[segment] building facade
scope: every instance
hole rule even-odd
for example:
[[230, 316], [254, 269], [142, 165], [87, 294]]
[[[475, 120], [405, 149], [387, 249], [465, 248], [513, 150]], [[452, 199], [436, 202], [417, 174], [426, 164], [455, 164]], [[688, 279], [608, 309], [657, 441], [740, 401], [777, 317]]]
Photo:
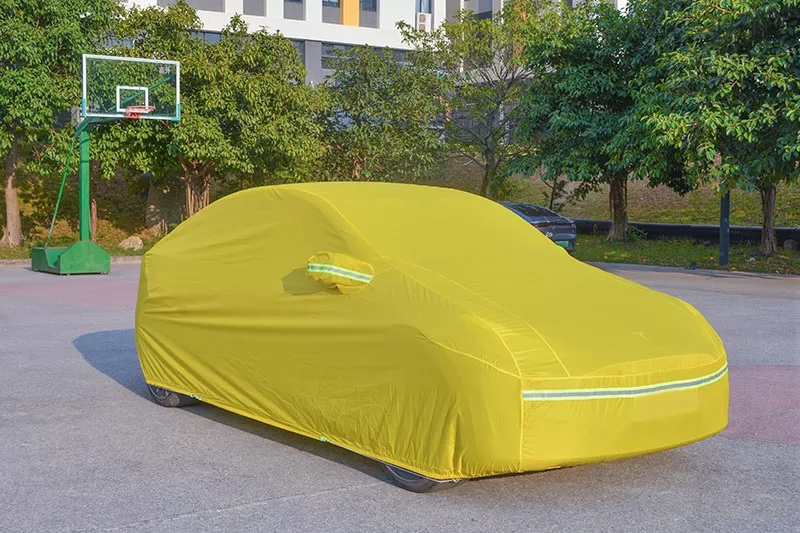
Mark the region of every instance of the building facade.
[[[202, 37], [213, 42], [234, 14], [240, 13], [251, 29], [265, 28], [272, 32], [278, 31], [293, 41], [305, 64], [308, 83], [319, 83], [330, 73], [329, 68], [335, 50], [353, 46], [369, 46], [399, 50], [407, 49], [395, 24], [400, 21], [433, 29], [447, 17], [446, 0], [187, 0], [188, 4], [196, 9], [204, 27]], [[176, 0], [120, 0], [124, 4], [142, 7], [172, 5]]]
[[[278, 31], [294, 42], [307, 70], [307, 81], [312, 84], [322, 82], [329, 74], [335, 51], [351, 46], [370, 46], [401, 51], [407, 49], [396, 24], [401, 21], [420, 28], [432, 30], [462, 9], [472, 10], [479, 18], [490, 17], [502, 7], [504, 0], [186, 0], [196, 10], [204, 26], [201, 36], [212, 42], [219, 38], [219, 34], [234, 14], [241, 14], [251, 29], [266, 28], [271, 32]], [[172, 5], [177, 0], [119, 0], [123, 4], [143, 7]], [[618, 7], [622, 7], [626, 0], [617, 0]], [[567, 0], [569, 6], [581, 0]]]

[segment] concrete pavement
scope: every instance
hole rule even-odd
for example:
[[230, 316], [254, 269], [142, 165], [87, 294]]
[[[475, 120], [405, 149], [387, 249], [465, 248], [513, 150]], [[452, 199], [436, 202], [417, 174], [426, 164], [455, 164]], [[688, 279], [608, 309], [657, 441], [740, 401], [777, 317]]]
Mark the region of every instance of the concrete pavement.
[[242, 532], [465, 531], [469, 532], [588, 531], [710, 531], [800, 532], [800, 326], [800, 278], [604, 265], [612, 272], [679, 297], [695, 305], [720, 333], [728, 349], [732, 385], [731, 426], [722, 434], [687, 447], [633, 459], [546, 472], [473, 481], [451, 491], [422, 495], [405, 492], [389, 483], [376, 463], [340, 449], [282, 431], [205, 405], [182, 409], [162, 409], [149, 400], [136, 356], [132, 328], [138, 272], [136, 264], [120, 264], [108, 276], [63, 278], [31, 272], [17, 265], [0, 268], [0, 532]]

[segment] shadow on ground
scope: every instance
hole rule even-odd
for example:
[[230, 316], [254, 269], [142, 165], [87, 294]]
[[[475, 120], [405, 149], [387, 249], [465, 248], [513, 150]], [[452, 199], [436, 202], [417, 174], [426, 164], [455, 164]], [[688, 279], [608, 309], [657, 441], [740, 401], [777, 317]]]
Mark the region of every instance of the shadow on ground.
[[[704, 464], [705, 459], [689, 452], [690, 447], [620, 461], [520, 475], [486, 477], [486, 483], [476, 483], [470, 492], [452, 491], [469, 497], [488, 497], [500, 487], [495, 483], [500, 482], [527, 498], [538, 493], [542, 486], [561, 487], [570, 493], [582, 493], [585, 486], [595, 487], [591, 490], [630, 490], [632, 485], [642, 490], [651, 490], [654, 479], [672, 479], [671, 484], [678, 487], [685, 477], [691, 478], [708, 466]], [[206, 404], [200, 404], [183, 410], [227, 426], [357, 470], [380, 481], [389, 482], [379, 463], [355, 453], [243, 417]], [[90, 365], [139, 397], [135, 401], [151, 401], [138, 360], [132, 329], [93, 332], [74, 339], [73, 344]]]
[[[126, 329], [96, 332], [84, 335], [73, 340], [73, 344], [83, 357], [92, 367], [143, 399], [152, 401], [139, 364], [134, 338], [134, 330]], [[388, 480], [377, 462], [344, 449], [317, 441], [205, 404], [182, 408], [197, 415], [247, 433], [306, 452], [360, 471], [383, 482]]]

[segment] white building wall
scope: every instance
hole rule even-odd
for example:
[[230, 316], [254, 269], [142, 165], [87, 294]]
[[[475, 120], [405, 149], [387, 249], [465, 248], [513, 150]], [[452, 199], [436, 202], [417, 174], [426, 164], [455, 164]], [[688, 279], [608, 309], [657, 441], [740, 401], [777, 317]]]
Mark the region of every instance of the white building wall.
[[[378, 28], [374, 28], [323, 22], [322, 0], [304, 0], [305, 20], [284, 19], [284, 0], [266, 0], [266, 16], [242, 15], [251, 30], [265, 28], [272, 32], [279, 31], [288, 38], [299, 42], [305, 61], [308, 83], [319, 83], [330, 73], [322, 68], [323, 43], [346, 45], [367, 45], [380, 48], [408, 49], [396, 27], [401, 20], [413, 26], [416, 22], [417, 0], [378, 0]], [[484, 15], [500, 10], [505, 0], [431, 0], [434, 28], [461, 9], [469, 9]], [[233, 15], [244, 12], [244, 0], [224, 0], [224, 13], [196, 8], [218, 3], [222, 0], [188, 0], [189, 5], [194, 5], [203, 24], [203, 31], [219, 32], [226, 26]], [[159, 5], [159, 0], [118, 0], [125, 5], [147, 7]], [[615, 0], [616, 7], [623, 8], [627, 4], [627, 0]], [[577, 4], [583, 0], [571, 0]]]
[[[398, 20], [414, 25], [416, 13], [416, 0], [379, 0], [378, 10], [379, 28], [373, 28], [326, 23], [322, 23], [322, 0], [304, 0], [306, 20], [292, 20], [283, 18], [283, 0], [267, 0], [266, 17], [242, 15], [250, 28], [255, 30], [264, 27], [271, 31], [279, 31], [288, 38], [302, 41], [306, 40], [354, 45], [366, 45], [399, 49], [407, 49], [396, 26]], [[243, 13], [243, 0], [225, 0], [225, 13], [201, 10], [197, 11], [206, 31], [221, 31], [235, 13]], [[445, 0], [434, 0], [433, 18], [435, 26], [446, 18]], [[135, 4], [141, 7], [157, 5], [157, 0], [128, 0], [127, 4]]]
[[[284, 0], [266, 0], [266, 17], [243, 15], [244, 19], [253, 30], [264, 27], [271, 31], [279, 31], [288, 38], [303, 41], [308, 40], [346, 44], [407, 49], [395, 25], [400, 21], [413, 25], [415, 20], [417, 0], [379, 0], [378, 15], [380, 28], [373, 28], [322, 23], [322, 0], [304, 0], [306, 20], [283, 19]], [[434, 28], [446, 19], [447, 15], [460, 8], [471, 9], [477, 12], [497, 12], [502, 6], [504, 0], [432, 0]], [[235, 13], [243, 13], [243, 0], [225, 0], [225, 13], [202, 10], [197, 10], [206, 31], [221, 31]], [[158, 0], [121, 0], [128, 5], [135, 4], [142, 7], [157, 5]], [[623, 9], [627, 4], [627, 0], [615, 0], [616, 7]]]

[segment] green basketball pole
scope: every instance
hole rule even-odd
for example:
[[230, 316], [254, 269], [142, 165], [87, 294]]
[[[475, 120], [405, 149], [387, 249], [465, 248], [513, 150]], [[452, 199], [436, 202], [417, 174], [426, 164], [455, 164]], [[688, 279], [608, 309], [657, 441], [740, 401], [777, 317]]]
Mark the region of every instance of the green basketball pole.
[[[181, 117], [180, 94], [180, 63], [176, 61], [155, 59], [84, 54], [82, 58], [82, 95], [80, 115], [81, 119], [75, 131], [62, 178], [62, 182], [48, 235], [43, 247], [33, 248], [31, 254], [32, 270], [62, 275], [79, 274], [107, 274], [110, 270], [110, 255], [92, 240], [90, 180], [91, 165], [90, 130], [98, 123], [125, 118], [146, 118], [179, 122]], [[68, 247], [48, 247], [55, 223], [76, 141], [79, 145], [79, 240]]]
[[91, 241], [90, 186], [90, 172], [91, 168], [89, 131], [94, 121], [87, 118], [81, 122], [74, 135], [79, 141], [79, 240], [68, 247], [47, 247], [33, 248], [31, 254], [32, 270], [62, 275], [81, 274], [106, 274], [110, 272], [110, 255], [102, 247]]
[[79, 171], [79, 241], [91, 241], [90, 191], [90, 138], [87, 128], [80, 132], [79, 141], [80, 166]]

